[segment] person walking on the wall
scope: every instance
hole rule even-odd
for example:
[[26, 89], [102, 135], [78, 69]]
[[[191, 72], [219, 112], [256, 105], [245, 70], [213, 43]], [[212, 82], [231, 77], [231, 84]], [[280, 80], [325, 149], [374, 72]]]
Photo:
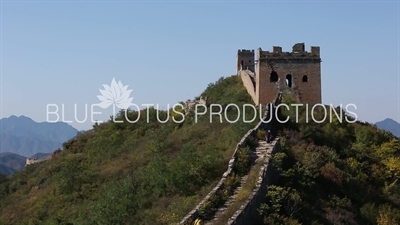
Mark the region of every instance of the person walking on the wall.
[[271, 134], [270, 130], [268, 130], [266, 140], [267, 143], [270, 143], [271, 139]]

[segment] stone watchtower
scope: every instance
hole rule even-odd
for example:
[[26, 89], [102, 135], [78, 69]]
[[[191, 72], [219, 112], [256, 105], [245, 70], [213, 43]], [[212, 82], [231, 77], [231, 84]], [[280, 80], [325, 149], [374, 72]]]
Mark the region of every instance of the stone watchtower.
[[253, 72], [255, 72], [255, 61], [254, 63], [255, 57], [254, 57], [255, 55], [254, 50], [249, 50], [241, 49], [243, 50], [238, 50], [237, 57], [237, 71], [242, 70], [249, 70]]
[[[248, 70], [255, 72], [255, 74], [250, 74], [247, 72], [251, 78], [255, 88], [251, 90], [245, 85], [249, 93], [254, 92], [254, 97], [255, 104], [267, 104], [273, 100], [278, 91], [281, 91], [285, 88], [296, 98], [302, 103], [307, 103], [313, 105], [322, 102], [321, 89], [321, 68], [320, 47], [311, 46], [310, 52], [305, 51], [305, 47], [304, 43], [299, 43], [294, 45], [291, 52], [282, 52], [282, 48], [278, 46], [274, 46], [272, 52], [264, 51], [258, 47], [257, 56], [257, 63], [255, 71], [251, 70], [251, 60], [246, 56], [250, 51], [242, 50], [238, 52], [238, 65], [244, 66], [249, 68]], [[241, 73], [238, 66], [238, 75], [240, 74], [244, 83], [248, 83], [245, 73]]]

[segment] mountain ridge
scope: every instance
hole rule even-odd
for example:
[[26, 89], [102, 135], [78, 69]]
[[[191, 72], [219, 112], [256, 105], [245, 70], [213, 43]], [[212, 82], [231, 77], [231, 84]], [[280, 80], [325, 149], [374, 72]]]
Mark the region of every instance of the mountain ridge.
[[54, 123], [44, 122], [37, 122], [29, 117], [22, 115], [19, 116], [13, 115], [12, 116], [0, 119], [0, 173], [7, 175], [11, 175], [25, 167], [27, 158], [43, 158], [49, 155], [56, 150], [62, 148], [63, 143], [78, 135], [78, 130], [67, 123], [59, 122]]
[[385, 119], [377, 122], [373, 125], [377, 126], [377, 128], [385, 130], [390, 132], [395, 135], [395, 136], [400, 137], [400, 123], [396, 121], [395, 120], [390, 118], [387, 118]]
[[1, 152], [0, 155], [0, 173], [2, 173], [8, 176], [11, 175], [17, 171], [18, 171], [24, 168], [25, 166], [26, 161], [26, 157], [14, 153], [8, 152]]
[[60, 142], [64, 142], [69, 139], [75, 136], [79, 131], [68, 123], [60, 122], [51, 123], [49, 122], [37, 122], [29, 117], [23, 115], [19, 116], [12, 115], [12, 116], [0, 119], [0, 124], [1, 132], [10, 135], [21, 137], [34, 137], [45, 141]]

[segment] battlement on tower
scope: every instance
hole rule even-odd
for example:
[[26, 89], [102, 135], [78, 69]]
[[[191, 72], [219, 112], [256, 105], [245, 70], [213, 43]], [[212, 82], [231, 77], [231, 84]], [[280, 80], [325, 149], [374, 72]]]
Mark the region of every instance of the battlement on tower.
[[238, 51], [238, 55], [254, 55], [255, 53], [255, 51], [254, 50], [240, 49]]
[[292, 51], [290, 52], [284, 52], [282, 51], [282, 47], [278, 46], [273, 46], [273, 47], [272, 51], [264, 51], [260, 48], [258, 48], [258, 60], [273, 59], [304, 59], [319, 60], [320, 62], [320, 47], [318, 46], [311, 46], [309, 52], [305, 51], [305, 47], [304, 43], [297, 43], [292, 47]]

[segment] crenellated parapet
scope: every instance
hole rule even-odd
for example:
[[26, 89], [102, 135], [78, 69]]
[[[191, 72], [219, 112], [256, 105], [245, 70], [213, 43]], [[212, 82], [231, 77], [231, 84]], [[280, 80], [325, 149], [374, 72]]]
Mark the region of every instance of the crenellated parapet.
[[237, 54], [240, 55], [247, 55], [251, 56], [252, 54], [254, 57], [255, 51], [253, 50], [243, 49], [239, 49]]
[[304, 43], [297, 43], [292, 47], [292, 51], [290, 52], [284, 52], [282, 51], [282, 47], [278, 46], [273, 46], [272, 51], [264, 51], [260, 48], [258, 48], [257, 57], [258, 61], [272, 60], [270, 59], [277, 60], [281, 59], [285, 60], [287, 59], [294, 60], [306, 60], [306, 59], [310, 60], [321, 61], [320, 54], [320, 47], [318, 46], [312, 46], [310, 47], [310, 51], [305, 51], [305, 48]]

